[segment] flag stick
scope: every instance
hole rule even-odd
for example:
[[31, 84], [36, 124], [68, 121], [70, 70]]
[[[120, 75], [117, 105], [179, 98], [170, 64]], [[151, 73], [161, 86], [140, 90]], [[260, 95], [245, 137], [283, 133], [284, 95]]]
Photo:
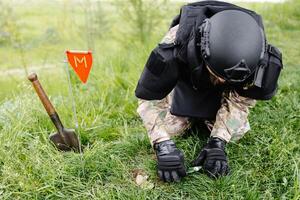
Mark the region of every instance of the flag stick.
[[[78, 130], [79, 127], [77, 115], [76, 105], [73, 93], [71, 81], [69, 70], [68, 62], [66, 59], [64, 62], [66, 67], [66, 71], [68, 79], [69, 95], [71, 97], [72, 105], [73, 114], [73, 118], [75, 122], [75, 129]], [[82, 153], [82, 151], [80, 137], [80, 133], [77, 131], [78, 135], [79, 145], [79, 151], [81, 155]]]

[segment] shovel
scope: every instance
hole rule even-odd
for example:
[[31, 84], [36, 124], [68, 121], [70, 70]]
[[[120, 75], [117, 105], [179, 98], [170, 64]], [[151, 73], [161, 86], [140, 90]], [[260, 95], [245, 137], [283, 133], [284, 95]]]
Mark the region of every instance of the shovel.
[[50, 101], [47, 95], [43, 89], [38, 79], [37, 74], [33, 73], [28, 76], [28, 78], [32, 83], [34, 88], [40, 99], [48, 114], [51, 119], [57, 130], [57, 133], [52, 134], [49, 138], [53, 143], [56, 147], [58, 149], [62, 151], [70, 151], [72, 150], [76, 152], [79, 152], [80, 148], [79, 141], [74, 129], [70, 129], [64, 128], [64, 127], [58, 115]]

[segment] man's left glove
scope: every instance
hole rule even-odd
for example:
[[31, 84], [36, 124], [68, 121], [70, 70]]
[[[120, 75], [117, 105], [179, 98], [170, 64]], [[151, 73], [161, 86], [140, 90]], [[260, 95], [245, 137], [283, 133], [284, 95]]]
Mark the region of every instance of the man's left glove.
[[186, 176], [186, 169], [184, 163], [184, 156], [182, 152], [176, 148], [176, 147], [175, 143], [171, 140], [167, 140], [156, 144], [154, 146], [155, 152], [156, 150], [157, 161], [158, 159], [157, 167], [158, 175], [162, 181], [167, 182], [179, 182], [182, 177]]
[[225, 152], [225, 148], [226, 142], [223, 140], [219, 138], [215, 137], [211, 137], [208, 142], [203, 148], [198, 156], [194, 161], [193, 166], [198, 166], [203, 165], [203, 168], [208, 175], [212, 178], [216, 178], [220, 176], [223, 176], [228, 174], [230, 169], [229, 168], [227, 161], [227, 157]]

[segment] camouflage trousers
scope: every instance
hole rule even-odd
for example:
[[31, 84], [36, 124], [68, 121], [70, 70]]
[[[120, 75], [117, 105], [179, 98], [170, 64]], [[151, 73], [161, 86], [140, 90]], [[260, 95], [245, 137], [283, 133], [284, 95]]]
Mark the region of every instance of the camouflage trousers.
[[[239, 140], [246, 132], [250, 130], [250, 125], [248, 119], [249, 109], [255, 105], [256, 100], [240, 96], [234, 90], [229, 92], [224, 92], [222, 96], [222, 103], [220, 108], [217, 113], [214, 121], [204, 120], [207, 127], [211, 132], [211, 137], [218, 137], [228, 142], [234, 140]], [[152, 100], [150, 101], [139, 99], [137, 111], [142, 119], [148, 134], [151, 144], [152, 144], [171, 139], [171, 137], [183, 134], [188, 129], [192, 126], [191, 121], [188, 117], [183, 117], [172, 115], [170, 112], [170, 107], [172, 103], [172, 91], [167, 97], [161, 100]]]

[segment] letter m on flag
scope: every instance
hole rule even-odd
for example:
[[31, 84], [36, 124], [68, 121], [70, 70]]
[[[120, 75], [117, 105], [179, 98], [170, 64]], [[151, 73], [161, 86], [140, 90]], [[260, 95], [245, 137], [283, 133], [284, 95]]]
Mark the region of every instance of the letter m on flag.
[[92, 55], [91, 51], [66, 51], [68, 61], [79, 78], [83, 83], [86, 83], [92, 66]]

